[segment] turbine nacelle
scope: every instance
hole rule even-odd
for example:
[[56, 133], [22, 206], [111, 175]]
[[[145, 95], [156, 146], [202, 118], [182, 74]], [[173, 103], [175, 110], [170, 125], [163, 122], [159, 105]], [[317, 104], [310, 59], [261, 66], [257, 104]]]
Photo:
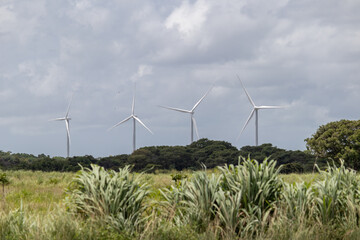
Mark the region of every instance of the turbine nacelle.
[[195, 127], [195, 131], [198, 138], [199, 140], [199, 135], [197, 126], [196, 121], [194, 117], [195, 110], [198, 106], [208, 94], [211, 90], [213, 87], [212, 85], [209, 90], [198, 100], [191, 110], [187, 110], [178, 108], [163, 106], [160, 105], [158, 106], [166, 109], [190, 114], [191, 122], [191, 144], [193, 141], [193, 130]]
[[109, 131], [116, 127], [117, 127], [122, 124], [130, 120], [131, 119], [133, 119], [133, 153], [136, 149], [136, 137], [135, 133], [136, 125], [135, 126], [136, 121], [139, 123], [147, 130], [152, 134], [154, 134], [153, 133], [135, 114], [135, 94], [136, 86], [134, 86], [134, 91], [131, 110], [131, 115], [123, 120], [119, 122], [107, 130]]
[[238, 140], [242, 133], [245, 129], [255, 113], [256, 117], [255, 124], [255, 141], [257, 147], [258, 145], [258, 110], [263, 109], [280, 109], [285, 107], [283, 106], [264, 106], [266, 105], [260, 106], [256, 106], [250, 95], [247, 91], [242, 82], [239, 76], [237, 75], [238, 78], [247, 97], [250, 103], [253, 107], [253, 108], [241, 131], [237, 138]]
[[70, 152], [70, 146], [71, 142], [70, 133], [70, 126], [69, 122], [71, 119], [71, 118], [67, 116], [69, 116], [70, 106], [71, 106], [72, 98], [73, 97], [72, 95], [66, 112], [65, 117], [53, 119], [52, 121], [65, 121], [66, 130], [67, 136], [67, 158], [69, 158]]
[[51, 121], [58, 121], [71, 120], [71, 118], [67, 118], [63, 117], [65, 118], [58, 118], [50, 120]]

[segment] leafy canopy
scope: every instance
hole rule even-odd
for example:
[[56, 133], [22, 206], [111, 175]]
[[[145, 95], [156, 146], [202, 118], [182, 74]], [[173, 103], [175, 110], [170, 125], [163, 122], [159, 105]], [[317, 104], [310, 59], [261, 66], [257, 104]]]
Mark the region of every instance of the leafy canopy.
[[329, 158], [335, 160], [343, 159], [346, 165], [354, 169], [360, 169], [360, 120], [341, 120], [339, 121], [331, 122], [327, 124], [320, 126], [316, 133], [310, 138], [305, 139], [308, 151], [309, 150], [316, 156], [322, 158]]

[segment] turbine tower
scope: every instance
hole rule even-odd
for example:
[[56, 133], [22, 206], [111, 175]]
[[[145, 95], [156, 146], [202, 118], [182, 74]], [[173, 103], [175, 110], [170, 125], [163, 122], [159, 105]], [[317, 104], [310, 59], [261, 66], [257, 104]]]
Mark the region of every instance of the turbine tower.
[[253, 108], [247, 120], [240, 133], [238, 137], [239, 138], [242, 133], [255, 113], [255, 143], [257, 147], [258, 145], [258, 111], [261, 109], [276, 109], [283, 108], [283, 106], [256, 106], [254, 102], [245, 88], [239, 76], [237, 76], [240, 81], [241, 85], [245, 92], [249, 101], [253, 107]]
[[132, 111], [130, 116], [121, 121], [110, 128], [108, 129], [110, 130], [126, 122], [131, 119], [133, 120], [133, 153], [136, 149], [136, 121], [139, 123], [152, 134], [154, 133], [135, 115], [135, 89], [136, 87], [134, 85], [134, 91], [132, 105]]
[[191, 126], [191, 144], [193, 141], [193, 131], [195, 127], [196, 134], [199, 139], [198, 129], [197, 128], [196, 122], [194, 116], [195, 110], [197, 107], [203, 100], [208, 94], [211, 90], [213, 86], [212, 86], [200, 99], [193, 107], [191, 110], [187, 110], [176, 108], [171, 107], [161, 106], [160, 107], [167, 109], [190, 114]]
[[71, 141], [70, 138], [70, 127], [69, 123], [71, 119], [70, 117], [69, 119], [69, 114], [70, 106], [72, 101], [72, 97], [71, 97], [67, 110], [65, 117], [53, 119], [53, 121], [65, 121], [67, 136], [67, 158], [69, 158], [70, 152], [70, 145]]

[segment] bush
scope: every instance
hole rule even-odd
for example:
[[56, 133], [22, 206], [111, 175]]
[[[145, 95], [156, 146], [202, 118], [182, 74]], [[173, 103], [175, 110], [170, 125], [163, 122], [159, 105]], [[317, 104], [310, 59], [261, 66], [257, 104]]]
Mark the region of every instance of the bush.
[[262, 163], [258, 163], [258, 161], [240, 157], [238, 166], [231, 165], [219, 168], [222, 173], [222, 187], [225, 191], [229, 191], [233, 195], [241, 191], [242, 207], [248, 211], [252, 211], [254, 207], [260, 208], [261, 212], [265, 211], [271, 208], [274, 203], [280, 199], [282, 187], [282, 182], [278, 175], [282, 168], [276, 168], [276, 161], [266, 158]]
[[209, 226], [216, 225], [221, 231], [221, 235], [229, 237], [243, 237], [247, 234], [260, 230], [261, 224], [267, 221], [267, 217], [271, 214], [280, 198], [283, 184], [281, 180], [278, 176], [280, 169], [276, 168], [276, 162], [271, 160], [266, 159], [260, 164], [255, 160], [241, 158], [237, 166], [231, 165], [219, 168], [221, 172], [219, 176], [213, 174], [209, 176], [204, 170], [193, 175], [191, 179], [182, 181], [177, 186], [161, 190], [166, 202], [162, 204], [164, 205], [175, 225], [185, 225], [189, 224], [195, 228], [200, 233], [208, 230]]
[[144, 214], [146, 207], [144, 201], [149, 194], [148, 186], [141, 181], [141, 175], [135, 176], [129, 172], [129, 165], [116, 172], [112, 170], [107, 171], [103, 168], [96, 165], [91, 165], [91, 169], [82, 169], [74, 180], [68, 192], [69, 196], [68, 203], [70, 208], [74, 208], [77, 212], [84, 216], [102, 220], [120, 232], [123, 231], [131, 233], [141, 229], [145, 220]]
[[282, 165], [282, 168], [280, 172], [283, 174], [298, 173], [302, 173], [304, 172], [304, 168], [298, 163], [294, 162], [295, 163], [290, 163]]

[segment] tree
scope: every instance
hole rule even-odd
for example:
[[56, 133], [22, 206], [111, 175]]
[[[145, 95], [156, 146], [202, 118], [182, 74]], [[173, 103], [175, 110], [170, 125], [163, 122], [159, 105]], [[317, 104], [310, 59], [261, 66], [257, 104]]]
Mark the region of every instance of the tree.
[[307, 148], [314, 155], [319, 158], [326, 158], [336, 160], [343, 159], [348, 167], [358, 170], [360, 169], [360, 120], [341, 120], [339, 121], [331, 122], [325, 125], [320, 126], [316, 132], [311, 138], [305, 139]]
[[156, 160], [153, 160], [158, 158], [156, 156], [150, 149], [146, 148], [141, 148], [136, 150], [129, 156], [128, 160], [128, 164], [132, 165], [133, 166], [132, 170], [137, 171], [143, 170], [144, 169], [148, 166], [152, 164], [156, 164]]
[[223, 141], [216, 141], [203, 138], [187, 146], [187, 148], [191, 154], [192, 158], [192, 167], [194, 168], [201, 169], [203, 164], [208, 168], [213, 168], [217, 166], [221, 166], [225, 164], [231, 164], [238, 161], [239, 153], [238, 149], [227, 142]]
[[105, 157], [100, 159], [98, 162], [98, 165], [103, 167], [106, 169], [110, 169], [118, 172], [119, 168], [124, 168], [127, 163], [129, 155], [125, 154], [121, 154], [121, 155]]
[[10, 182], [5, 172], [0, 172], [0, 182], [2, 185], [3, 198], [5, 199], [5, 185], [8, 185]]

